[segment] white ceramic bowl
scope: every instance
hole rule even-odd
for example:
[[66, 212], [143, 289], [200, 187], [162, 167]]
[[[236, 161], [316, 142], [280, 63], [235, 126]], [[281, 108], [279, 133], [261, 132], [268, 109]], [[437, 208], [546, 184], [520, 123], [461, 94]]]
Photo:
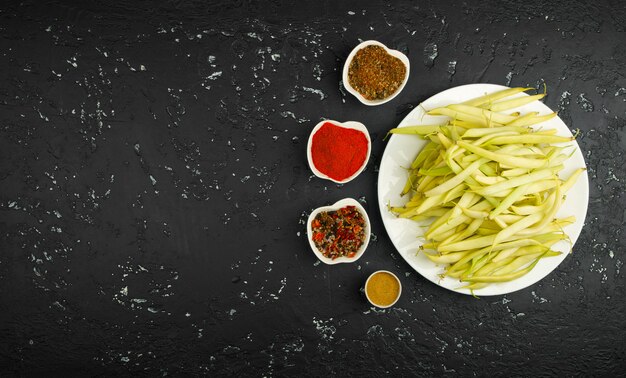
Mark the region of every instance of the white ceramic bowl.
[[[318, 177], [323, 179], [327, 179], [340, 184], [344, 184], [356, 178], [366, 167], [370, 157], [371, 149], [371, 141], [369, 133], [366, 127], [362, 123], [354, 121], [340, 122], [332, 120], [326, 120], [317, 124], [310, 133], [307, 146], [307, 157], [309, 165], [313, 173]], [[318, 170], [313, 163], [312, 156], [312, 143], [314, 135], [322, 126], [325, 122], [329, 122], [340, 127], [358, 130], [364, 133], [368, 143], [366, 157], [360, 169], [355, 172], [352, 176], [340, 181], [331, 178]]]
[[[329, 206], [320, 207], [314, 210], [309, 216], [307, 224], [307, 235], [310, 246], [312, 250], [319, 260], [326, 264], [331, 265], [343, 263], [351, 263], [357, 261], [364, 253], [369, 243], [371, 230], [370, 222], [367, 213], [360, 203], [354, 199], [350, 198], [345, 198]], [[321, 251], [316, 246], [312, 238], [312, 222], [319, 213], [322, 212], [334, 211], [347, 206], [355, 206], [364, 218], [365, 222], [364, 233], [365, 231], [365, 239], [362, 245], [356, 253], [354, 257], [346, 257], [344, 256], [338, 257], [334, 260], [323, 255]]]
[[[347, 58], [344, 65], [342, 78], [344, 86], [348, 92], [349, 92], [365, 105], [372, 106], [380, 105], [392, 100], [394, 98], [402, 91], [408, 81], [410, 70], [410, 65], [408, 57], [400, 51], [390, 49], [380, 42], [373, 40], [369, 40], [361, 43], [354, 48]], [[384, 99], [376, 100], [369, 100], [364, 97], [350, 85], [348, 78], [349, 67], [352, 60], [359, 50], [370, 45], [375, 45], [383, 47], [387, 53], [401, 60], [406, 67], [406, 75], [400, 87], [392, 94]]]
[[[379, 270], [375, 272], [374, 272], [370, 275], [366, 281], [364, 289], [366, 297], [370, 304], [371, 304], [376, 307], [381, 308], [388, 308], [396, 304], [400, 297], [402, 292], [402, 284], [398, 277], [393, 273], [389, 271], [385, 270]], [[387, 273], [394, 277], [397, 282], [398, 282], [399, 286], [399, 291], [397, 296], [395, 300], [390, 304], [386, 306], [382, 306], [373, 302], [369, 297], [368, 293], [367, 292], [367, 285], [372, 277], [379, 273]]]

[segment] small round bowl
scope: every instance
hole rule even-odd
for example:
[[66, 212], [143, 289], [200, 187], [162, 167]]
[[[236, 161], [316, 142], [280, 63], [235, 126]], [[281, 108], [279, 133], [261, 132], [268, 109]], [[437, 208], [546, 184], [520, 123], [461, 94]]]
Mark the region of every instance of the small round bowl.
[[[370, 275], [366, 281], [364, 289], [366, 297], [369, 303], [376, 307], [381, 308], [387, 308], [391, 307], [396, 304], [400, 297], [401, 297], [402, 289], [402, 284], [398, 277], [393, 273], [389, 271], [385, 270], [379, 270], [375, 272], [374, 272]], [[395, 278], [399, 285], [399, 289], [398, 294], [395, 300], [390, 304], [386, 306], [382, 306], [378, 304], [377, 304], [370, 299], [367, 290], [367, 286], [370, 280], [374, 275], [378, 274], [380, 273], [385, 273], [389, 274], [393, 277]]]
[[[369, 133], [364, 124], [355, 121], [339, 122], [332, 120], [324, 120], [317, 124], [310, 133], [307, 146], [307, 157], [310, 168], [315, 175], [320, 178], [329, 180], [340, 184], [344, 184], [354, 179], [365, 169], [369, 160], [371, 151], [371, 141]], [[313, 137], [325, 122], [329, 122], [340, 127], [358, 130], [364, 133], [368, 143], [366, 157], [360, 169], [355, 172], [352, 176], [340, 181], [331, 178], [318, 170], [313, 163], [312, 154], [312, 147]]]
[[[402, 91], [408, 81], [410, 70], [410, 65], [408, 57], [400, 51], [390, 49], [380, 42], [373, 40], [369, 40], [361, 43], [354, 48], [347, 58], [344, 65], [342, 78], [344, 86], [347, 90], [349, 92], [365, 105], [372, 106], [380, 105], [392, 100], [394, 98]], [[350, 85], [348, 78], [349, 66], [357, 52], [361, 49], [370, 45], [375, 45], [383, 47], [387, 53], [401, 60], [406, 67], [406, 74], [402, 83], [394, 93], [384, 99], [376, 100], [369, 100], [364, 97]]]
[[[314, 210], [310, 215], [307, 222], [307, 236], [312, 250], [319, 260], [326, 264], [331, 265], [345, 263], [351, 263], [357, 261], [364, 253], [370, 241], [370, 221], [365, 210], [359, 202], [351, 198], [345, 198], [329, 206], [320, 207]], [[312, 237], [312, 222], [319, 213], [325, 211], [334, 211], [347, 206], [355, 206], [364, 218], [365, 222], [364, 233], [365, 231], [365, 239], [362, 245], [356, 253], [354, 257], [347, 257], [343, 256], [332, 259], [325, 256], [322, 253], [316, 246]]]

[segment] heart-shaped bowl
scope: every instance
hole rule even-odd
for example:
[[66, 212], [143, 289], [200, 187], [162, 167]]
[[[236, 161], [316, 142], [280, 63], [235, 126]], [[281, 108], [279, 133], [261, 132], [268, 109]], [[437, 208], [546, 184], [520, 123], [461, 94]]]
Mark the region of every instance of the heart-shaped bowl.
[[[340, 184], [344, 184], [356, 178], [366, 167], [371, 153], [371, 141], [369, 133], [364, 124], [354, 121], [340, 122], [332, 120], [324, 120], [316, 125], [311, 132], [308, 140], [307, 151], [307, 157], [310, 168], [315, 175], [320, 178], [330, 180]], [[313, 162], [312, 153], [313, 135], [327, 122], [331, 123], [337, 126], [349, 129], [354, 129], [364, 133], [368, 143], [366, 157], [361, 167], [352, 175], [343, 180], [338, 181], [319, 171], [315, 166]]]
[[[351, 263], [357, 261], [364, 253], [369, 243], [371, 230], [370, 222], [366, 211], [360, 203], [354, 199], [350, 198], [345, 198], [333, 204], [334, 205], [320, 207], [311, 212], [307, 224], [307, 235], [310, 246], [312, 250], [319, 260], [326, 264], [331, 265], [343, 263]], [[362, 244], [353, 257], [341, 256], [334, 259], [327, 257], [318, 249], [313, 240], [313, 230], [312, 223], [318, 214], [322, 212], [336, 211], [347, 206], [354, 206], [363, 217], [365, 222], [364, 229], [365, 238]]]
[[[410, 69], [410, 63], [408, 57], [400, 51], [387, 48], [384, 44], [374, 40], [369, 40], [363, 42], [356, 46], [348, 56], [344, 65], [342, 78], [343, 84], [347, 91], [353, 95], [364, 104], [370, 106], [375, 106], [380, 105], [392, 100], [394, 98], [402, 91], [408, 81]], [[358, 51], [365, 47], [370, 46], [371, 45], [376, 45], [384, 48], [387, 53], [401, 60], [401, 62], [406, 66], [406, 74], [402, 83], [393, 94], [383, 99], [375, 100], [368, 100], [350, 85], [348, 77], [349, 67], [353, 59]]]

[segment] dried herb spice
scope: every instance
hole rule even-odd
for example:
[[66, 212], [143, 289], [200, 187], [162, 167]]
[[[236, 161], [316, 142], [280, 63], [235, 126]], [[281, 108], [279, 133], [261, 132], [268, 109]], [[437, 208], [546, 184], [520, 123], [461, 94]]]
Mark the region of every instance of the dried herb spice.
[[355, 206], [346, 206], [336, 211], [320, 212], [314, 219], [311, 224], [312, 230], [312, 238], [317, 248], [325, 257], [333, 259], [344, 256], [347, 257], [354, 257], [364, 242], [365, 238], [365, 219]]
[[394, 93], [402, 84], [407, 73], [406, 67], [401, 60], [387, 53], [383, 47], [376, 45], [369, 45], [357, 51], [349, 66], [348, 76], [349, 84], [364, 97], [368, 100], [380, 100], [388, 97]]

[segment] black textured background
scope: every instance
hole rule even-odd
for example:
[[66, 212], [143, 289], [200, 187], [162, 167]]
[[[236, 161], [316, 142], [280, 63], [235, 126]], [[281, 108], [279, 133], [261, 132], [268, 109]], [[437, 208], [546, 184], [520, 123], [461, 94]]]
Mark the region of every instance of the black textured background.
[[[406, 1], [265, 1], [83, 1], [67, 2], [27, 0], [0, 4], [0, 375], [86, 375], [143, 374], [151, 376], [194, 374], [234, 374], [248, 376], [401, 375], [618, 375], [626, 370], [624, 264], [626, 109], [626, 4], [622, 1], [492, 1], [488, 2]], [[377, 167], [386, 143], [381, 138], [421, 101], [448, 87], [477, 82], [548, 87], [546, 102], [575, 131], [590, 172], [590, 201], [586, 224], [573, 253], [553, 273], [532, 287], [509, 295], [477, 299], [443, 290], [415, 274], [395, 251], [381, 223], [376, 204]], [[303, 225], [309, 211], [347, 196], [360, 199], [369, 211], [374, 235], [366, 254], [358, 263], [335, 266], [320, 264], [309, 249]], [[322, 118], [363, 121], [368, 127], [374, 144], [368, 170], [343, 187], [312, 177], [304, 156], [309, 130]], [[362, 105], [340, 85], [340, 70], [351, 48], [365, 39], [376, 39], [407, 54], [412, 63], [410, 80], [400, 97], [374, 109]], [[368, 307], [359, 290], [368, 274], [384, 268], [400, 274], [405, 289], [396, 307], [382, 312]]]

